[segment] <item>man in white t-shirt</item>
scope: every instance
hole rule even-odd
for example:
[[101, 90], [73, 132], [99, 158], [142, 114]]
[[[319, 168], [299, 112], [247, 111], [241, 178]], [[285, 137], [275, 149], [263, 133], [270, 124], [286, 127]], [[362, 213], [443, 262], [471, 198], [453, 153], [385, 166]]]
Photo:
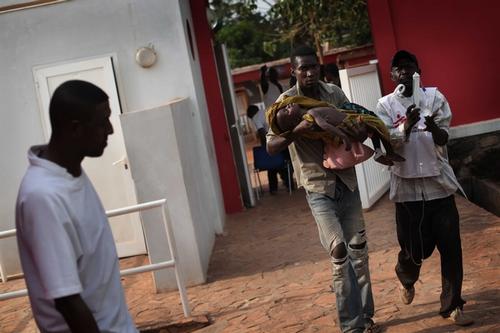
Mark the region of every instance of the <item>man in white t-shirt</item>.
[[269, 68], [264, 64], [260, 69], [261, 73], [260, 74], [260, 83], [262, 91], [264, 95], [264, 102], [266, 109], [272, 105], [276, 100], [283, 92], [283, 89], [281, 85], [278, 80], [278, 72], [274, 66]]
[[127, 308], [120, 280], [118, 259], [113, 237], [105, 212], [98, 196], [81, 166], [84, 157], [100, 157], [107, 144], [107, 137], [114, 132], [109, 119], [111, 112], [106, 93], [91, 83], [76, 80], [65, 82], [56, 89], [50, 103], [51, 138], [48, 145], [31, 147], [28, 154], [29, 166], [21, 184], [16, 205], [16, 223], [19, 252], [35, 321], [42, 333], [96, 332], [117, 333], [138, 333]]

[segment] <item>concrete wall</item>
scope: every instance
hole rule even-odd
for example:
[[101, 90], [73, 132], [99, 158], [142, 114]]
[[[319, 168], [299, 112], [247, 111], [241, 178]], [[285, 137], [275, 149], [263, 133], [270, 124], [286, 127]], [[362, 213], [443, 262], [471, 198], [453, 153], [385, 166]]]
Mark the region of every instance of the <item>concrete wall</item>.
[[[186, 97], [196, 130], [192, 137], [201, 144], [197, 159], [204, 168], [200, 168], [200, 179], [207, 217], [204, 223], [210, 224], [203, 232], [211, 233], [222, 230], [224, 216], [219, 178], [217, 174], [209, 125], [197, 56], [193, 60], [187, 38], [186, 19], [190, 20], [185, 0], [152, 0], [146, 1], [132, 0], [82, 1], [70, 1], [55, 5], [2, 14], [0, 18], [0, 98], [2, 102], [0, 126], [0, 150], [2, 154], [0, 180], [2, 191], [0, 203], [0, 230], [14, 227], [14, 205], [18, 186], [27, 165], [26, 152], [29, 146], [43, 142], [43, 135], [32, 71], [33, 66], [67, 62], [78, 59], [112, 55], [123, 112], [148, 109], [165, 104], [176, 97]], [[1, 258], [9, 273], [15, 273], [19, 267], [14, 240], [0, 241]], [[146, 70], [135, 63], [135, 53], [138, 47], [153, 45], [158, 55], [158, 63]], [[208, 266], [209, 251], [203, 259]], [[199, 235], [200, 240], [207, 235]], [[208, 241], [214, 236], [207, 236]]]
[[[204, 282], [209, 258], [215, 237], [210, 218], [205, 215], [207, 210], [206, 205], [209, 201], [204, 194], [205, 184], [200, 181], [199, 146], [196, 140], [193, 140], [193, 134], [196, 129], [193, 119], [195, 115], [190, 111], [191, 105], [188, 100], [184, 99], [162, 106], [147, 110], [123, 114], [121, 121], [128, 152], [131, 170], [136, 186], [139, 201], [144, 202], [162, 198], [167, 198], [168, 210], [177, 245], [179, 261], [188, 285], [198, 284]], [[155, 263], [171, 259], [164, 227], [161, 222], [161, 213], [157, 210], [141, 212], [150, 260]], [[157, 289], [161, 291], [175, 287], [175, 279], [172, 270], [163, 270], [154, 273]]]

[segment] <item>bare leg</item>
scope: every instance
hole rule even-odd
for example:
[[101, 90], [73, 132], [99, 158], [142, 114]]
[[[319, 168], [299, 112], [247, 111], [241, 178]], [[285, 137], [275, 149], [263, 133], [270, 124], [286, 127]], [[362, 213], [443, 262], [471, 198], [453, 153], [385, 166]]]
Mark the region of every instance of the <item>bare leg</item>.
[[386, 151], [386, 158], [394, 162], [401, 162], [405, 161], [405, 158], [398, 154], [394, 152], [394, 151], [390, 142], [381, 137], [380, 138], [380, 139]]

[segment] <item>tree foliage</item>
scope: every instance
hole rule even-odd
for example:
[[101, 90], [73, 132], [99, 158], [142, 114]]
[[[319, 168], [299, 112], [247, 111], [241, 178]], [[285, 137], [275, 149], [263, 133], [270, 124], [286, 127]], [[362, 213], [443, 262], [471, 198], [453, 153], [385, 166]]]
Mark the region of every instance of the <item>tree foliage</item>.
[[217, 41], [226, 44], [228, 50], [231, 67], [239, 67], [268, 61], [288, 56], [290, 50], [294, 45], [307, 44], [315, 46], [321, 57], [322, 53], [322, 46], [327, 42], [336, 47], [362, 45], [371, 41], [366, 0], [280, 0], [267, 2], [272, 5], [267, 13], [262, 13], [257, 10], [256, 0], [213, 0], [209, 3], [214, 16], [213, 23]]
[[285, 40], [289, 41], [292, 45], [299, 44], [307, 44], [314, 45], [321, 57], [322, 55], [322, 46], [326, 41], [338, 47], [352, 45], [361, 45], [365, 44], [371, 40], [366, 0], [280, 0], [270, 9], [270, 18], [281, 37], [277, 42]]
[[[263, 14], [257, 11], [257, 6], [254, 0], [218, 0], [210, 2], [213, 10], [213, 25], [216, 32], [216, 41], [225, 44], [227, 48], [230, 64], [232, 68], [269, 61], [287, 56], [288, 50], [281, 41], [275, 39], [274, 32], [275, 28]], [[274, 39], [274, 42], [266, 46], [266, 43]]]

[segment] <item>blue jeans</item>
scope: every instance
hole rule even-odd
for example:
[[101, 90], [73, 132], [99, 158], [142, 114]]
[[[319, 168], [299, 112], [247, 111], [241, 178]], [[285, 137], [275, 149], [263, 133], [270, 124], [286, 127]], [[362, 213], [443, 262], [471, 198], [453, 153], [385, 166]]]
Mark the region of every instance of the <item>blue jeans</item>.
[[[336, 296], [336, 303], [340, 325], [342, 332], [362, 332], [369, 323], [374, 314], [374, 307], [368, 263], [368, 249], [366, 241], [366, 235], [358, 189], [352, 192], [341, 181], [337, 180], [334, 197], [314, 192], [307, 192], [307, 200], [318, 227], [320, 240], [323, 246], [329, 253], [333, 268], [333, 286]], [[339, 257], [338, 252], [345, 253], [345, 257]], [[341, 248], [346, 250], [337, 251]]]

